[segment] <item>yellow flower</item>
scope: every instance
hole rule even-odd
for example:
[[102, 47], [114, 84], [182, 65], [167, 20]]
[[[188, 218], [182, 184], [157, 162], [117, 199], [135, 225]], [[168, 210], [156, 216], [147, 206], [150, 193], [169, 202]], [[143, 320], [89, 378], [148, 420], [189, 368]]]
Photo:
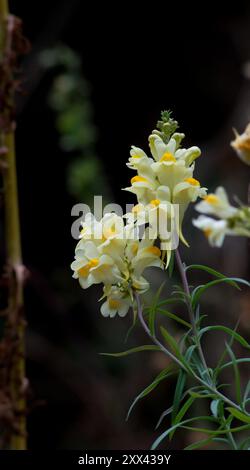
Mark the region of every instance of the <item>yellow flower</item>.
[[[106, 214], [99, 223], [92, 215], [87, 215], [83, 224], [84, 232], [88, 231], [90, 239], [86, 239], [83, 235], [76, 247], [75, 254], [75, 259], [71, 265], [73, 272], [73, 277], [79, 280], [81, 287], [85, 289], [94, 284], [104, 283], [104, 297], [108, 297], [101, 308], [102, 315], [112, 317], [116, 315], [124, 316], [132, 304], [133, 296], [133, 289], [141, 293], [146, 291], [149, 287], [148, 281], [142, 275], [144, 270], [151, 266], [162, 267], [161, 252], [159, 248], [154, 245], [154, 237], [149, 238], [149, 230], [146, 230], [141, 241], [139, 238], [139, 230], [137, 226], [129, 221], [125, 225], [123, 218], [113, 213], [111, 214]], [[95, 228], [98, 238], [95, 240]]]
[[216, 193], [211, 193], [206, 196], [203, 200], [196, 205], [196, 210], [201, 213], [206, 214], [214, 215], [220, 218], [228, 218], [232, 217], [237, 213], [237, 209], [230, 204], [225, 190], [223, 187], [218, 187], [215, 192]]
[[106, 297], [106, 301], [102, 304], [101, 308], [101, 312], [104, 317], [108, 317], [113, 318], [117, 313], [120, 317], [124, 317], [127, 313], [129, 309], [132, 304], [131, 298], [125, 295], [115, 286], [106, 286], [104, 289], [104, 297]]
[[201, 229], [211, 245], [211, 246], [220, 247], [222, 246], [226, 234], [230, 233], [227, 224], [226, 220], [216, 220], [212, 218], [205, 216], [200, 216], [195, 220], [193, 220], [193, 225], [200, 229]]
[[244, 132], [240, 135], [235, 129], [235, 138], [236, 139], [231, 142], [231, 146], [235, 149], [237, 154], [242, 161], [248, 165], [250, 165], [250, 123], [249, 123], [246, 128]]

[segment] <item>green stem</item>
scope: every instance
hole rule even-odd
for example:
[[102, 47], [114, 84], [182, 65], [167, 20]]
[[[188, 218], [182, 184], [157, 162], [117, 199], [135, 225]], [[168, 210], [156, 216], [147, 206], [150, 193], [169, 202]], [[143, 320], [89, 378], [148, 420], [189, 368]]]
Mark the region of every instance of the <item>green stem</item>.
[[238, 450], [237, 445], [233, 436], [229, 429], [231, 427], [229, 426], [228, 428], [228, 425], [225, 419], [224, 421], [225, 427], [227, 431], [228, 440], [229, 444], [232, 448], [234, 450]]
[[192, 326], [192, 330], [193, 334], [199, 353], [203, 366], [207, 373], [208, 378], [211, 380], [211, 377], [206, 361], [201, 345], [197, 329], [194, 312], [192, 306], [191, 302], [191, 298], [189, 286], [185, 269], [179, 252], [177, 248], [175, 251], [175, 255], [178, 268], [181, 278], [183, 286], [183, 289], [186, 295], [187, 303], [186, 301], [190, 320]]
[[162, 344], [156, 337], [155, 335], [152, 335], [148, 326], [144, 319], [140, 300], [139, 295], [135, 292], [134, 294], [136, 299], [137, 305], [137, 307], [138, 317], [143, 328], [147, 334], [157, 346], [159, 346], [162, 351], [163, 352], [171, 359], [186, 371], [186, 370], [183, 365], [174, 354], [173, 354], [166, 348]]
[[[23, 312], [22, 260], [20, 234], [20, 226], [18, 202], [14, 131], [10, 130], [1, 133], [1, 144], [5, 146], [7, 150], [6, 157], [6, 168], [3, 172], [4, 192], [4, 201], [6, 252], [7, 262], [11, 269], [11, 273], [8, 304], [8, 315], [6, 328], [6, 332], [13, 342], [10, 360], [9, 383], [5, 384], [9, 392], [14, 414], [14, 422], [15, 426], [11, 426], [11, 431], [9, 432], [7, 445], [9, 449], [26, 450], [26, 402], [24, 393], [25, 375], [24, 345], [25, 325], [22, 312]], [[4, 56], [7, 33], [7, 21], [9, 13], [7, 0], [0, 0], [0, 28], [1, 32], [0, 41], [0, 50], [1, 60]], [[10, 80], [13, 78], [10, 70]]]
[[229, 405], [233, 407], [242, 413], [242, 408], [227, 397], [217, 390], [215, 386], [210, 384], [205, 381], [200, 377], [189, 367], [189, 371], [185, 367], [177, 357], [173, 354], [153, 335], [151, 333], [144, 319], [143, 314], [142, 308], [139, 295], [134, 291], [135, 300], [136, 298], [138, 317], [140, 322], [144, 330], [151, 340], [169, 357], [180, 367], [187, 372], [191, 373], [192, 377], [214, 394], [219, 398]]

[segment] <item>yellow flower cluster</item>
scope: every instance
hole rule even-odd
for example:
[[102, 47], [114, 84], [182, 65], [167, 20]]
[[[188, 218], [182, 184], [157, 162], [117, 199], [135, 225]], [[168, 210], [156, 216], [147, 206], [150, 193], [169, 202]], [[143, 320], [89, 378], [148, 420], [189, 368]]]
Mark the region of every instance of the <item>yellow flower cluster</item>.
[[[158, 224], [157, 235], [162, 241], [166, 241], [163, 231], [169, 217], [171, 218], [175, 212], [173, 209], [174, 206], [178, 207], [178, 220], [176, 220], [176, 229], [181, 240], [187, 244], [182, 233], [182, 223], [185, 212], [190, 202], [195, 202], [199, 196], [202, 198], [206, 196], [206, 188], [201, 187], [200, 182], [193, 177], [195, 166], [194, 160], [201, 155], [199, 147], [183, 148], [179, 147], [184, 137], [184, 134], [178, 133], [174, 133], [166, 144], [162, 138], [156, 130], [149, 137], [149, 144], [152, 157], [148, 157], [146, 153], [139, 148], [132, 146], [130, 154], [130, 158], [127, 166], [138, 173], [132, 178], [130, 187], [124, 189], [137, 195], [138, 204], [134, 207], [133, 214], [138, 223], [148, 222], [152, 220], [150, 216], [153, 212], [158, 214], [160, 223]], [[171, 251], [171, 244], [169, 248]]]
[[149, 288], [149, 284], [142, 274], [146, 268], [152, 266], [163, 267], [160, 249], [153, 244], [154, 240], [150, 239], [146, 229], [143, 238], [139, 240], [139, 229], [133, 224], [125, 224], [124, 220], [125, 219], [113, 213], [105, 215], [100, 221], [97, 221], [92, 214], [88, 214], [82, 224], [81, 237], [76, 247], [75, 254], [75, 259], [71, 265], [71, 267], [74, 272], [73, 277], [79, 280], [81, 287], [85, 289], [94, 284], [104, 283], [104, 294], [102, 298], [106, 299], [101, 308], [101, 313], [105, 316], [114, 317], [117, 312], [120, 316], [124, 316], [133, 302], [133, 292], [143, 293]]
[[207, 215], [202, 215], [193, 221], [194, 226], [202, 230], [212, 247], [213, 246], [220, 247], [223, 243], [224, 239], [226, 235], [238, 235], [250, 237], [250, 207], [245, 206], [235, 207], [230, 204], [226, 191], [223, 187], [218, 187], [215, 192], [210, 194], [202, 201], [196, 205], [196, 210], [201, 213]]
[[[134, 292], [143, 293], [149, 288], [149, 284], [143, 275], [145, 269], [151, 266], [164, 267], [163, 258], [167, 257], [166, 266], [168, 264], [173, 246], [171, 235], [166, 229], [169, 219], [174, 223], [178, 236], [185, 242], [181, 228], [183, 217], [186, 209], [190, 202], [196, 201], [198, 197], [205, 197], [206, 191], [193, 176], [195, 166], [194, 161], [200, 154], [199, 147], [181, 148], [181, 142], [185, 135], [172, 131], [168, 135], [154, 130], [149, 137], [149, 144], [152, 156], [148, 157], [144, 151], [136, 147], [132, 147], [129, 160], [128, 167], [136, 171], [136, 175], [131, 178], [131, 186], [125, 189], [133, 193], [137, 196], [138, 203], [131, 212], [122, 217], [113, 213], [107, 214], [98, 222], [92, 214], [88, 214], [83, 222], [79, 241], [76, 247], [74, 260], [71, 267], [74, 272], [73, 277], [79, 280], [81, 287], [85, 289], [94, 284], [103, 283], [103, 297], [105, 301], [101, 308], [101, 313], [105, 316], [114, 317], [117, 313], [124, 317], [134, 300]], [[160, 238], [162, 251], [154, 244]], [[161, 222], [156, 224], [152, 223], [154, 219]], [[174, 121], [170, 121], [166, 125], [173, 125]], [[177, 205], [179, 214], [174, 211]], [[143, 235], [140, 234], [143, 227]]]

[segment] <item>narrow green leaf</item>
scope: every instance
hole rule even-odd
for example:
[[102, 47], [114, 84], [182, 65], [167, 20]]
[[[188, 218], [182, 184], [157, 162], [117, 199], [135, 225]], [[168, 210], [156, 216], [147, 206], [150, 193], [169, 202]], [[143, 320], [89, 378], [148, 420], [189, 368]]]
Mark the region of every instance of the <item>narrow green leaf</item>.
[[[185, 270], [187, 271], [191, 269], [192, 270], [202, 270], [212, 275], [217, 278], [222, 279], [228, 278], [228, 277], [217, 271], [205, 265], [195, 264], [194, 264], [186, 267]], [[230, 282], [228, 283], [237, 288], [237, 286], [236, 282], [232, 281], [228, 281]]]
[[250, 436], [248, 437], [245, 439], [244, 439], [239, 448], [239, 450], [244, 450], [246, 445], [247, 445], [250, 440]]
[[175, 354], [178, 358], [180, 355], [178, 344], [174, 338], [174, 337], [170, 335], [170, 334], [165, 328], [161, 326], [160, 328], [162, 335], [167, 343]]
[[175, 424], [179, 423], [182, 419], [194, 401], [194, 397], [189, 397], [188, 399], [182, 407], [178, 413], [175, 419]]
[[[227, 439], [221, 438], [216, 438], [215, 436], [217, 435], [217, 431], [213, 431], [215, 432], [208, 437], [204, 439], [198, 441], [185, 448], [184, 450], [193, 450], [201, 447], [211, 442], [218, 441], [228, 444], [228, 443]], [[222, 429], [224, 426], [224, 422], [223, 422], [218, 429], [218, 431]]]
[[156, 425], [155, 429], [159, 429], [158, 428], [165, 417], [171, 413], [172, 413], [173, 407], [172, 405], [171, 407], [170, 407], [161, 414], [159, 419]]
[[160, 382], [172, 375], [176, 373], [174, 369], [172, 363], [171, 365], [164, 369], [153, 381], [150, 385], [149, 385], [135, 398], [130, 407], [127, 414], [126, 421], [128, 420], [131, 413], [134, 407], [140, 399], [144, 398], [156, 388]]
[[215, 442], [220, 442], [224, 444], [226, 444], [230, 446], [230, 445], [227, 439], [223, 438], [220, 438], [216, 437], [211, 439]]
[[178, 302], [183, 303], [183, 300], [179, 297], [171, 297], [171, 298], [161, 301], [157, 304], [157, 307], [162, 307], [163, 305], [172, 304], [176, 304]]
[[126, 344], [130, 335], [134, 329], [136, 325], [137, 321], [137, 313], [135, 309], [133, 309], [133, 319], [132, 323], [127, 332], [125, 338], [124, 343]]
[[202, 315], [201, 315], [196, 323], [197, 327], [200, 327], [202, 322], [203, 322], [204, 319], [208, 317], [209, 316], [204, 314]]
[[[236, 363], [238, 364], [239, 363], [248, 363], [250, 362], [250, 358], [238, 358], [240, 359], [236, 359]], [[220, 367], [220, 371], [224, 369], [233, 365], [233, 362], [231, 361], [229, 362], [228, 362], [224, 364]]]
[[[244, 392], [243, 401], [243, 407], [245, 407], [248, 400], [248, 399], [250, 392], [250, 379], [247, 384]], [[250, 359], [248, 359], [248, 362], [250, 362]]]
[[[184, 417], [188, 410], [191, 406], [195, 399], [194, 397], [190, 396], [179, 411], [173, 423], [171, 424], [178, 424], [182, 419]], [[175, 430], [173, 430], [170, 435], [169, 437], [171, 440], [175, 432]]]
[[149, 308], [148, 320], [148, 324], [150, 332], [152, 336], [155, 336], [155, 325], [156, 309], [153, 305], [150, 310]]
[[174, 314], [173, 313], [166, 310], [165, 309], [157, 308], [157, 312], [158, 312], [163, 315], [168, 317], [185, 326], [188, 328], [191, 328], [191, 324], [187, 322], [178, 316]]
[[172, 337], [165, 328], [161, 326], [160, 328], [162, 335], [167, 343], [168, 344], [175, 355], [179, 360], [185, 368], [187, 370], [192, 374], [194, 373], [183, 355], [180, 350], [180, 348], [173, 336]]
[[144, 351], [161, 351], [160, 347], [153, 345], [145, 345], [133, 348], [132, 348], [128, 350], [116, 353], [99, 353], [100, 355], [114, 357], [123, 357], [128, 355], [131, 354]]
[[168, 269], [168, 274], [170, 278], [172, 277], [174, 268], [175, 260], [175, 255], [174, 251], [172, 251], [169, 264]]
[[184, 448], [184, 450], [193, 450], [198, 449], [205, 446], [206, 445], [212, 442], [213, 438], [213, 436], [211, 436], [208, 438], [202, 439], [198, 441], [194, 442], [196, 443], [191, 444]]
[[193, 354], [197, 347], [196, 343], [195, 345], [193, 345], [189, 346], [185, 353], [185, 359], [189, 362], [190, 362]]
[[150, 332], [153, 335], [151, 336], [155, 336], [155, 321], [157, 310], [156, 312], [157, 306], [157, 304], [163, 288], [165, 284], [165, 280], [160, 286], [157, 291], [153, 300], [151, 308], [149, 310], [149, 314], [148, 321]]
[[250, 288], [250, 283], [247, 281], [243, 279], [237, 278], [232, 278], [227, 278], [217, 279], [209, 282], [194, 289], [191, 296], [192, 307], [195, 308], [198, 303], [201, 296], [207, 289], [221, 283], [227, 283], [232, 285], [232, 281], [234, 281], [237, 285], [233, 287], [237, 287], [239, 289], [238, 283], [246, 285]]
[[[226, 346], [222, 353], [215, 369], [214, 370], [214, 378], [216, 382], [219, 373], [221, 372], [223, 363], [227, 354], [227, 349]], [[240, 316], [237, 321], [233, 331], [236, 333], [240, 322]], [[234, 342], [234, 338], [232, 335], [229, 341], [229, 346], [232, 347]]]
[[173, 408], [171, 420], [172, 424], [176, 423], [175, 422], [175, 419], [179, 409], [180, 403], [182, 399], [183, 391], [185, 386], [186, 380], [186, 373], [182, 370], [180, 370], [178, 375], [178, 379], [177, 379], [175, 391], [173, 401]]
[[250, 423], [245, 425], [244, 425], [233, 428], [232, 428], [221, 430], [212, 431], [211, 429], [201, 428], [195, 428], [190, 426], [182, 425], [183, 429], [186, 429], [192, 431], [206, 433], [208, 434], [221, 435], [230, 433], [234, 433], [239, 432], [250, 429]]
[[225, 326], [221, 325], [214, 325], [212, 326], [208, 326], [201, 329], [199, 333], [199, 337], [201, 338], [201, 337], [204, 333], [216, 330], [225, 332], [231, 336], [243, 346], [249, 349], [250, 349], [250, 346], [246, 340], [239, 334], [235, 331]]
[[235, 382], [236, 396], [238, 403], [240, 403], [242, 402], [241, 393], [241, 385], [239, 369], [237, 364], [235, 356], [230, 346], [226, 343], [226, 347], [229, 355], [232, 361], [233, 365], [234, 372], [235, 378]]
[[169, 435], [172, 431], [177, 429], [188, 423], [199, 420], [202, 421], [206, 421], [215, 422], [215, 419], [211, 417], [203, 416], [201, 417], [196, 417], [185, 420], [174, 425], [169, 428], [160, 435], [153, 443], [151, 447], [151, 450], [155, 450], [161, 443], [165, 438], [169, 436]]
[[214, 398], [212, 399], [216, 398], [216, 395], [212, 393], [206, 393], [208, 392], [200, 393], [191, 391], [189, 392], [192, 397], [197, 398]]
[[[227, 407], [229, 408], [226, 408], [231, 414], [232, 415], [239, 420], [245, 423], [249, 423], [250, 425], [250, 415], [247, 415], [240, 411], [232, 407]], [[232, 430], [231, 431], [232, 433]]]

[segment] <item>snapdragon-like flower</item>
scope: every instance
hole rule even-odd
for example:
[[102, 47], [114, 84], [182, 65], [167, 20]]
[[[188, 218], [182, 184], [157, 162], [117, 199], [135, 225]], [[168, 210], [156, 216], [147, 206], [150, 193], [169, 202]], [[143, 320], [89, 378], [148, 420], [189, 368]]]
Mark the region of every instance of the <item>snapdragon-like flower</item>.
[[199, 202], [195, 207], [198, 212], [205, 214], [213, 215], [219, 218], [224, 218], [226, 219], [235, 216], [237, 212], [237, 208], [233, 207], [230, 203], [226, 192], [223, 187], [218, 187], [215, 191], [215, 193], [211, 193], [206, 196], [203, 201]]
[[[141, 294], [149, 288], [149, 284], [143, 275], [146, 268], [154, 266], [162, 268], [168, 266], [173, 248], [177, 249], [179, 238], [187, 244], [182, 233], [182, 223], [185, 212], [190, 202], [195, 202], [198, 197], [205, 198], [206, 191], [194, 177], [195, 161], [201, 154], [199, 147], [182, 148], [181, 143], [185, 135], [177, 131], [178, 123], [172, 119], [170, 112], [163, 112], [157, 125], [158, 129], [153, 131], [149, 137], [150, 157], [141, 149], [133, 146], [131, 149], [128, 167], [136, 172], [131, 181], [131, 186], [124, 189], [136, 195], [138, 202], [131, 212], [122, 217], [113, 213], [105, 214], [101, 220], [97, 220], [93, 215], [89, 213], [82, 224], [80, 238], [75, 250], [75, 259], [71, 266], [74, 278], [79, 280], [81, 287], [85, 289], [96, 284], [103, 284], [103, 291], [101, 312], [105, 317], [124, 316], [133, 304], [135, 292]], [[161, 250], [154, 244], [159, 238]]]
[[[223, 187], [218, 187], [214, 193], [210, 193], [204, 200], [198, 203], [195, 208], [199, 212], [207, 216], [202, 215], [193, 221], [193, 225], [202, 230], [212, 247], [213, 246], [220, 247], [223, 243], [225, 236], [230, 235], [234, 236], [238, 235], [250, 237], [250, 207], [243, 205], [237, 208], [231, 205], [225, 190]], [[216, 218], [209, 217], [206, 215], [211, 215]]]
[[[150, 213], [154, 210], [159, 212], [159, 217], [168, 218], [167, 214], [172, 204], [178, 205], [179, 211], [179, 218], [177, 226], [178, 233], [183, 242], [187, 243], [184, 238], [182, 232], [182, 223], [185, 212], [190, 202], [195, 202], [198, 197], [204, 198], [206, 194], [206, 188], [201, 187], [200, 182], [193, 177], [195, 167], [194, 160], [199, 157], [201, 153], [199, 147], [192, 147], [188, 149], [179, 147], [185, 135], [175, 132], [165, 140], [164, 134], [156, 130], [149, 136], [149, 145], [152, 157], [148, 157], [142, 149], [132, 146], [129, 161], [127, 165], [130, 169], [134, 170], [138, 173], [131, 178], [131, 186], [124, 189], [136, 195], [139, 204], [134, 209], [134, 216], [136, 214], [139, 224], [143, 217], [148, 221]], [[158, 235], [161, 240], [163, 239], [161, 232], [158, 229]]]
[[210, 217], [205, 216], [201, 215], [201, 216], [193, 221], [193, 225], [198, 228], [201, 229], [211, 245], [212, 246], [218, 247], [222, 246], [225, 237], [229, 232], [226, 220], [217, 220]]
[[231, 146], [235, 149], [237, 154], [242, 161], [248, 165], [250, 165], [250, 123], [249, 123], [246, 128], [244, 132], [242, 134], [238, 134], [238, 133], [235, 129], [235, 139], [231, 142]]
[[142, 238], [139, 238], [139, 228], [132, 223], [125, 223], [123, 218], [113, 213], [105, 215], [100, 221], [96, 220], [92, 214], [88, 214], [82, 224], [81, 237], [76, 247], [75, 254], [75, 259], [71, 265], [71, 267], [74, 272], [73, 277], [79, 280], [81, 287], [85, 289], [94, 284], [104, 283], [104, 294], [102, 298], [106, 299], [101, 308], [101, 313], [105, 316], [113, 317], [117, 314], [123, 317], [133, 303], [134, 290], [141, 294], [149, 288], [149, 284], [143, 275], [145, 269], [152, 266], [163, 267], [160, 249], [153, 244], [155, 240], [150, 237], [148, 228], [144, 232]]

